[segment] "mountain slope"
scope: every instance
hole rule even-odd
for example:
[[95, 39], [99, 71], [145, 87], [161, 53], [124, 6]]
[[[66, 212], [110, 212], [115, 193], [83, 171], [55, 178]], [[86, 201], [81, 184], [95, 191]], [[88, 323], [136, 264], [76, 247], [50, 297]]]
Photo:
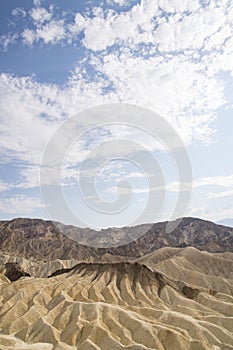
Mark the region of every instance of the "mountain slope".
[[233, 252], [233, 228], [226, 227], [221, 225], [217, 225], [212, 222], [203, 220], [196, 218], [187, 218], [182, 219], [181, 223], [170, 233], [166, 233], [167, 222], [157, 223], [152, 226], [144, 235], [132, 242], [124, 246], [110, 249], [109, 252], [113, 254], [139, 257], [154, 251], [155, 250], [164, 247], [176, 247], [180, 248], [189, 246], [210, 252]]
[[28, 258], [33, 258], [39, 260], [48, 259], [52, 260], [57, 258], [62, 259], [70, 259], [74, 257], [79, 260], [85, 259], [88, 257], [98, 257], [99, 255], [97, 249], [79, 244], [63, 234], [52, 221], [46, 221], [38, 219], [13, 219], [13, 220], [0, 223], [0, 251], [6, 254], [11, 254]]
[[[97, 261], [107, 254], [107, 255], [131, 257], [139, 257], [166, 246], [175, 247], [183, 247], [190, 246], [211, 252], [233, 252], [233, 228], [217, 225], [211, 222], [193, 218], [184, 218], [177, 228], [172, 233], [166, 233], [166, 228], [167, 222], [157, 223], [153, 225], [141, 225], [129, 228], [117, 229], [118, 235], [120, 234], [122, 240], [128, 240], [124, 237], [130, 233], [132, 239], [134, 230], [139, 237], [132, 242], [118, 247], [106, 248], [95, 248], [81, 244], [71, 239], [79, 231], [81, 235], [88, 234], [86, 230], [60, 224], [57, 227], [53, 222], [36, 219], [15, 219], [10, 221], [0, 222], [0, 248], [2, 253], [10, 255], [15, 255], [30, 259], [38, 260], [71, 259], [82, 261]], [[114, 236], [115, 228], [95, 232], [94, 236], [97, 241], [99, 236], [103, 238], [105, 233], [108, 232], [108, 237]], [[68, 238], [64, 233], [70, 233]], [[143, 231], [149, 228], [145, 234]], [[92, 241], [93, 246], [96, 242]]]

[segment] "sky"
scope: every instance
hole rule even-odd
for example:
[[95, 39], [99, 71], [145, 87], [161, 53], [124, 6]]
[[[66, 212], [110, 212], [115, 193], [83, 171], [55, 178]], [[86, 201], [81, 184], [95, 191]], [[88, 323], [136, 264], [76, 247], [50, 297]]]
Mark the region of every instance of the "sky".
[[[233, 163], [232, 159], [233, 139], [233, 1], [179, 0], [134, 0], [74, 1], [12, 0], [0, 2], [0, 147], [1, 151], [0, 164], [0, 219], [4, 220], [16, 217], [36, 217], [96, 228], [131, 225], [138, 223], [167, 220], [180, 215], [193, 216], [214, 221], [233, 217]], [[182, 144], [183, 151], [187, 153], [189, 160], [183, 161], [182, 166], [177, 165], [178, 158], [172, 159], [175, 147], [166, 138], [167, 146], [160, 142], [161, 131], [155, 118], [151, 125], [147, 124], [150, 113], [160, 116]], [[187, 195], [182, 213], [174, 209], [182, 193]], [[57, 190], [62, 190], [63, 198], [72, 215], [65, 215]], [[180, 186], [180, 175], [185, 175], [189, 166], [192, 172], [183, 184], [188, 186]], [[56, 162], [61, 148], [63, 154], [62, 164]], [[135, 106], [134, 115], [128, 114], [128, 105]], [[102, 125], [102, 119], [111, 122], [114, 114], [114, 124]], [[45, 161], [44, 156], [49, 148], [51, 159]], [[59, 181], [55, 178], [56, 168], [60, 175]], [[75, 121], [73, 128], [69, 129], [71, 120]], [[60, 135], [54, 142], [54, 135]]]

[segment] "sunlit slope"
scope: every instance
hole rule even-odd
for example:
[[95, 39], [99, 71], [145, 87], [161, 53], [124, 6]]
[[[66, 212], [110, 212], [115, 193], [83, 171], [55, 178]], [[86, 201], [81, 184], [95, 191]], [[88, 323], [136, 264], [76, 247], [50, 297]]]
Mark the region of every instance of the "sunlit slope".
[[211, 254], [200, 252], [195, 249], [173, 249], [165, 248], [134, 262], [104, 263], [81, 263], [71, 269], [54, 272], [56, 276], [45, 278], [23, 277], [12, 283], [2, 274], [0, 285], [1, 304], [0, 311], [0, 349], [77, 349], [82, 350], [97, 349], [101, 350], [118, 349], [161, 349], [172, 350], [176, 349], [199, 350], [205, 349], [220, 350], [233, 350], [233, 291], [232, 272], [233, 254]]

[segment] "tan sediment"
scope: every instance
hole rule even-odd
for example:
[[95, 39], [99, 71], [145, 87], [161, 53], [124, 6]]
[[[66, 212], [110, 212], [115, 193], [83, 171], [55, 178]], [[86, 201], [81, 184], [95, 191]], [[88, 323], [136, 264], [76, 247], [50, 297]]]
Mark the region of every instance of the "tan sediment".
[[[135, 350], [149, 349], [168, 350], [233, 350], [233, 282], [232, 278], [233, 254], [211, 254], [191, 248], [180, 249], [176, 248], [164, 248], [133, 262], [105, 263], [80, 263], [66, 271], [60, 271], [57, 276], [46, 278], [23, 277], [12, 283], [2, 273], [0, 281], [0, 349], [32, 349], [59, 350], [63, 349], [94, 350], [126, 349]], [[68, 264], [62, 267], [68, 268]]]

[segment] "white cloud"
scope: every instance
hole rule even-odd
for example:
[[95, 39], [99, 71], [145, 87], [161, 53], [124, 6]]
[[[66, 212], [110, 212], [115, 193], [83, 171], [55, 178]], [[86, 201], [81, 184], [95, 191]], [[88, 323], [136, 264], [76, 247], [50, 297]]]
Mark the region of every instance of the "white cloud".
[[[217, 109], [225, 103], [224, 84], [216, 75], [221, 69], [233, 71], [233, 45], [231, 21], [233, 17], [233, 12], [224, 1], [216, 7], [214, 2], [202, 9], [198, 0], [183, 1], [179, 0], [155, 2], [151, 0], [144, 0], [125, 11], [118, 13], [108, 10], [103, 13], [100, 8], [94, 8], [92, 15], [76, 13], [71, 21], [66, 19], [65, 15], [55, 16], [54, 11], [40, 7], [40, 1], [36, 1], [35, 6], [29, 13], [35, 24], [21, 32], [21, 38], [29, 47], [38, 42], [55, 45], [60, 42], [80, 40], [78, 34], [83, 31], [83, 49], [88, 49], [86, 61], [78, 62], [76, 69], [72, 72], [66, 85], [59, 87], [49, 84], [39, 84], [32, 78], [18, 78], [3, 74], [0, 78], [0, 91], [3, 97], [0, 109], [0, 116], [3, 122], [1, 127], [3, 135], [0, 141], [1, 149], [13, 158], [17, 158], [35, 166], [34, 170], [29, 169], [23, 173], [25, 187], [38, 183], [36, 174], [43, 149], [52, 134], [64, 119], [88, 107], [104, 103], [118, 102], [131, 103], [150, 108], [166, 118], [177, 130], [187, 146], [195, 139], [208, 142], [214, 131], [214, 122]], [[16, 39], [11, 36], [2, 38], [3, 45], [7, 46]], [[160, 8], [170, 13], [166, 21], [162, 15]], [[130, 137], [126, 130], [118, 130], [118, 137], [123, 135]], [[135, 137], [145, 144], [147, 140], [138, 134]], [[92, 54], [89, 50], [96, 51], [108, 49], [102, 53]], [[114, 1], [121, 5], [127, 4], [124, 0]], [[87, 67], [90, 64], [94, 73], [90, 74]], [[70, 160], [73, 165], [75, 158], [74, 153]], [[79, 153], [81, 159], [87, 153]], [[148, 147], [153, 147], [147, 139]], [[15, 15], [20, 11], [15, 9]], [[120, 47], [113, 47], [117, 43]], [[143, 46], [138, 48], [138, 43]], [[157, 51], [158, 47], [162, 54]]]
[[71, 33], [71, 34], [75, 36], [79, 33], [84, 29], [85, 29], [89, 22], [87, 18], [83, 17], [80, 13], [76, 13], [74, 20], [74, 22], [68, 25], [68, 29]]
[[233, 188], [229, 188], [229, 189], [224, 190], [226, 191], [217, 192], [213, 192], [209, 194], [209, 197], [212, 198], [216, 198], [231, 197], [233, 196]]
[[[66, 34], [65, 23], [64, 19], [60, 18], [58, 19], [54, 19], [54, 12], [53, 14], [54, 7], [52, 4], [49, 8], [49, 11], [41, 6], [39, 2], [28, 12], [30, 16], [33, 21], [33, 27], [23, 29], [21, 33], [21, 37], [23, 41], [26, 45], [31, 46], [36, 42], [41, 41], [46, 45], [51, 44], [53, 45], [61, 41], [65, 38]], [[16, 8], [14, 11], [15, 12], [19, 11]]]
[[[91, 21], [90, 20], [88, 26], [86, 26], [85, 31], [85, 37], [83, 41], [83, 42], [86, 47], [95, 51], [103, 50], [107, 47], [114, 44], [115, 38], [112, 28], [107, 21], [102, 18], [96, 17]], [[105, 35], [102, 34], [105, 33]]]
[[45, 8], [39, 7], [34, 7], [30, 12], [30, 16], [31, 16], [35, 24], [41, 24], [45, 22], [50, 20], [52, 17], [52, 13], [48, 12]]
[[33, 0], [33, 4], [36, 6], [40, 6], [41, 4], [41, 0]]
[[42, 152], [49, 138], [59, 124], [59, 118], [62, 118], [62, 112], [61, 107], [56, 100], [58, 90], [55, 86], [43, 85], [38, 84], [31, 78], [19, 78], [4, 74], [0, 75], [0, 92], [3, 97], [0, 102], [1, 135], [0, 143], [0, 147], [2, 151], [2, 156], [8, 155], [13, 159], [18, 159], [39, 165]]
[[[136, 5], [129, 11], [120, 13], [118, 16], [110, 12], [106, 19], [101, 16], [97, 16], [86, 22], [86, 27], [84, 31], [84, 37], [83, 44], [89, 49], [96, 51], [104, 50], [109, 47], [119, 42], [124, 45], [128, 44], [144, 42], [145, 43], [145, 33], [141, 33], [139, 26], [145, 31], [153, 30], [154, 25], [151, 20], [158, 14], [158, 7], [155, 2], [144, 0], [140, 5]], [[149, 38], [148, 33], [146, 34]]]
[[171, 2], [172, 1], [166, 0], [159, 0], [158, 3], [159, 6], [163, 11], [171, 13], [184, 12], [185, 10], [191, 12], [195, 12], [200, 8], [200, 4], [199, 0], [175, 0]]
[[113, 54], [105, 55], [103, 62], [99, 61], [96, 65], [96, 69], [107, 76], [111, 82], [114, 90], [120, 101], [132, 103], [150, 108], [166, 118], [176, 127], [186, 143], [190, 142], [193, 136], [206, 141], [211, 133], [211, 124], [214, 119], [215, 110], [225, 102], [223, 87], [223, 83], [214, 76], [209, 75], [202, 63], [195, 63], [184, 56], [174, 56], [170, 58], [155, 57], [151, 57], [147, 59], [140, 57], [136, 57], [126, 52], [121, 54]]
[[[203, 187], [206, 188], [204, 193], [206, 193], [207, 199], [233, 196], [233, 175], [226, 176], [219, 176], [205, 177], [192, 181], [192, 189], [199, 189]], [[173, 181], [161, 187], [161, 186], [150, 188], [150, 192], [164, 191], [175, 192], [180, 192], [180, 182], [176, 181]], [[115, 176], [118, 181], [122, 174], [125, 179], [136, 178], [143, 178], [145, 175], [139, 172], [137, 173], [123, 173], [116, 171], [111, 174], [111, 178]], [[147, 192], [147, 188], [138, 187], [133, 190], [137, 193], [143, 193]], [[212, 192], [208, 191], [208, 186], [216, 186], [223, 190]], [[105, 191], [110, 192], [115, 192], [115, 187], [110, 187]], [[186, 187], [184, 182], [181, 187], [184, 191]], [[190, 190], [190, 184], [187, 183], [187, 190]], [[111, 167], [108, 168], [111, 170]], [[105, 176], [109, 174], [107, 173]]]
[[[162, 115], [176, 128], [187, 145], [194, 139], [208, 140], [211, 133], [214, 113], [216, 108], [224, 102], [223, 87], [215, 78], [204, 75], [201, 64], [194, 64], [184, 57], [173, 57], [169, 60], [165, 60], [159, 57], [145, 59], [124, 53], [118, 56], [112, 54], [106, 55], [104, 61], [92, 60], [91, 64], [96, 71], [96, 79], [85, 77], [85, 70], [81, 65], [73, 72], [68, 84], [62, 88], [53, 85], [37, 83], [33, 78], [19, 78], [4, 74], [0, 75], [0, 91], [3, 97], [0, 104], [0, 112], [2, 136], [0, 140], [0, 146], [4, 155], [8, 155], [13, 159], [19, 159], [35, 166], [38, 171], [44, 147], [53, 133], [63, 120], [89, 107], [105, 103], [126, 102], [148, 107]], [[144, 145], [151, 150], [155, 149], [154, 140], [141, 132], [133, 132], [125, 127], [110, 129], [111, 139], [125, 138]], [[73, 152], [69, 156], [69, 161], [71, 166], [82, 160], [87, 154], [87, 150], [74, 148]], [[24, 187], [38, 183], [38, 178], [32, 181], [35, 177], [30, 175], [31, 170], [27, 170], [29, 175], [24, 177], [22, 181]], [[111, 80], [114, 90], [104, 90]], [[185, 74], [186, 78], [182, 81], [181, 77]], [[98, 134], [93, 137], [98, 141]], [[12, 138], [12, 129], [15, 133]]]
[[[149, 44], [158, 45], [160, 50], [169, 52], [189, 49], [199, 49], [206, 45], [207, 40], [218, 40], [220, 30], [223, 40], [225, 37], [224, 29], [227, 25], [231, 29], [231, 20], [226, 13], [226, 6], [219, 7], [210, 4], [208, 7], [202, 8], [197, 0], [189, 3], [186, 1], [177, 1], [171, 4], [167, 2], [160, 2], [159, 5], [164, 10], [174, 14], [169, 16], [168, 20], [162, 17], [158, 4], [150, 0], [145, 0], [138, 4], [134, 5], [130, 10], [117, 14], [109, 12], [108, 16], [104, 19], [102, 15], [86, 20], [86, 26], [84, 30], [84, 38], [83, 42], [86, 47], [94, 51], [104, 50], [116, 43], [120, 42], [127, 46], [132, 47], [133, 44]], [[192, 12], [187, 15], [188, 11]]]
[[14, 43], [16, 42], [18, 38], [18, 34], [14, 33], [16, 34], [5, 34], [1, 36], [0, 37], [0, 47], [4, 50], [2, 51], [6, 51], [10, 45], [16, 44]]
[[[35, 188], [41, 186], [60, 185], [64, 186], [76, 184], [77, 186], [78, 176], [78, 170], [74, 167], [68, 167], [64, 168], [62, 172], [60, 181], [56, 182], [55, 180], [57, 177], [57, 173], [60, 172], [60, 169], [50, 166], [44, 167], [43, 170], [44, 170], [43, 177], [40, 177], [40, 165], [36, 166], [30, 165], [32, 166], [24, 167], [20, 172], [20, 178], [19, 182], [12, 187], [19, 189], [26, 189]], [[77, 162], [77, 156], [76, 159]], [[1, 185], [0, 188], [1, 190]]]
[[10, 189], [11, 186], [7, 183], [5, 182], [0, 179], [0, 192], [2, 192]]
[[233, 187], [233, 175], [230, 175], [226, 176], [220, 176], [204, 177], [199, 179], [195, 181], [194, 186], [197, 187], [209, 185], [214, 185], [228, 187]]
[[219, 221], [226, 218], [232, 218], [233, 216], [233, 205], [226, 205], [224, 206], [218, 205], [217, 209], [216, 207], [210, 208], [212, 207], [208, 204], [203, 204], [205, 205], [199, 205], [198, 207], [194, 207], [186, 214], [189, 216], [197, 216], [206, 220], [209, 220], [215, 222]]
[[131, 0], [107, 0], [108, 5], [113, 5], [111, 6], [117, 5], [122, 6], [129, 5], [130, 1]]
[[21, 35], [22, 35], [23, 41], [26, 45], [31, 46], [33, 45], [34, 41], [38, 40], [37, 39], [37, 37], [33, 30], [31, 30], [27, 28], [27, 29], [24, 30]]
[[192, 196], [191, 209], [187, 215], [192, 216], [196, 216], [215, 221], [225, 218], [229, 217], [229, 218], [233, 217], [233, 207], [232, 203], [233, 191], [233, 175], [231, 174], [229, 175], [213, 176], [207, 177], [203, 177], [193, 181], [193, 188], [194, 190]]
[[37, 33], [37, 38], [42, 39], [44, 42], [46, 44], [51, 43], [49, 44], [54, 44], [62, 40], [65, 36], [64, 21], [62, 20], [57, 20], [59, 21], [52, 20], [41, 28], [37, 29], [36, 35]]
[[61, 41], [65, 36], [64, 20], [57, 20], [59, 21], [52, 20], [46, 24], [37, 28], [35, 32], [34, 30], [28, 28], [26, 29], [22, 32], [22, 36], [24, 43], [30, 46], [32, 46], [34, 42], [41, 40], [46, 44], [50, 44], [53, 45]]
[[0, 212], [4, 213], [5, 214], [17, 214], [17, 215], [21, 214], [25, 214], [32, 213], [35, 209], [42, 208], [43, 208], [43, 206], [41, 202], [38, 198], [28, 197], [27, 197], [23, 195], [19, 195], [13, 197], [2, 199], [0, 203]]
[[[40, 2], [36, 3], [29, 13], [34, 22], [34, 27], [29, 29], [33, 32], [35, 38], [43, 40], [45, 44], [53, 44], [65, 41], [71, 43], [78, 40], [77, 34], [84, 30], [83, 44], [86, 48], [96, 51], [104, 50], [111, 47], [116, 43], [132, 49], [136, 45], [140, 44], [147, 45], [151, 45], [155, 48], [159, 47], [160, 51], [165, 52], [175, 52], [189, 50], [196, 50], [200, 49], [204, 52], [214, 48], [220, 50], [226, 39], [232, 37], [232, 22], [233, 12], [232, 8], [228, 2], [224, 1], [220, 3], [211, 2], [203, 8], [198, 0], [185, 1], [177, 0], [171, 1], [165, 0], [156, 2], [152, 0], [143, 0], [131, 6], [128, 10], [117, 13], [112, 10], [96, 7], [92, 9], [91, 14], [87, 12], [83, 14], [78, 13], [74, 14], [73, 20], [67, 19], [65, 14], [55, 15], [53, 9], [48, 10], [40, 6]], [[121, 6], [130, 3], [124, 0], [116, 0], [111, 2], [111, 5], [115, 3]], [[13, 14], [24, 13], [22, 9], [18, 8], [13, 10]], [[167, 18], [163, 17], [161, 10], [168, 13]], [[44, 22], [48, 22], [43, 27]]]
[[176, 16], [170, 17], [168, 22], [163, 21], [155, 32], [154, 35], [155, 39], [159, 44], [159, 49], [162, 51], [176, 51], [188, 49], [200, 49], [205, 45], [205, 41], [212, 36], [213, 39], [215, 35], [219, 36], [218, 31], [224, 27], [227, 23], [227, 18], [224, 13], [224, 9], [214, 8], [210, 7], [207, 12], [205, 9], [201, 8], [195, 13], [189, 16]]
[[193, 187], [196, 188], [204, 186], [216, 186], [221, 189], [222, 188], [223, 190], [213, 192], [209, 192], [208, 195], [211, 198], [217, 198], [229, 196], [233, 196], [233, 175], [230, 175], [226, 176], [222, 176], [204, 177], [197, 180], [193, 182]]
[[27, 13], [26, 12], [23, 8], [18, 8], [20, 7], [13, 9], [12, 11], [12, 15], [15, 16], [19, 16], [26, 17]]
[[[13, 187], [24, 189], [39, 186], [39, 179], [40, 165], [44, 149], [50, 138], [63, 121], [82, 110], [94, 105], [102, 104], [106, 99], [101, 93], [101, 82], [96, 82], [87, 86], [85, 91], [85, 81], [81, 80], [73, 83], [63, 88], [59, 88], [55, 85], [37, 83], [35, 79], [30, 77], [24, 77], [20, 78], [5, 74], [0, 74], [0, 93], [2, 97], [0, 104], [0, 118], [1, 122], [0, 131], [1, 132], [0, 145], [2, 161], [6, 158], [10, 161], [18, 161], [23, 162], [20, 178]], [[74, 166], [86, 156], [88, 150], [83, 149], [81, 144], [81, 149], [76, 147], [69, 155], [69, 166]], [[48, 183], [53, 178], [52, 174], [53, 170], [48, 171]], [[73, 175], [71, 168], [71, 172], [66, 171], [65, 178], [71, 178]], [[98, 139], [98, 134], [93, 137]]]

